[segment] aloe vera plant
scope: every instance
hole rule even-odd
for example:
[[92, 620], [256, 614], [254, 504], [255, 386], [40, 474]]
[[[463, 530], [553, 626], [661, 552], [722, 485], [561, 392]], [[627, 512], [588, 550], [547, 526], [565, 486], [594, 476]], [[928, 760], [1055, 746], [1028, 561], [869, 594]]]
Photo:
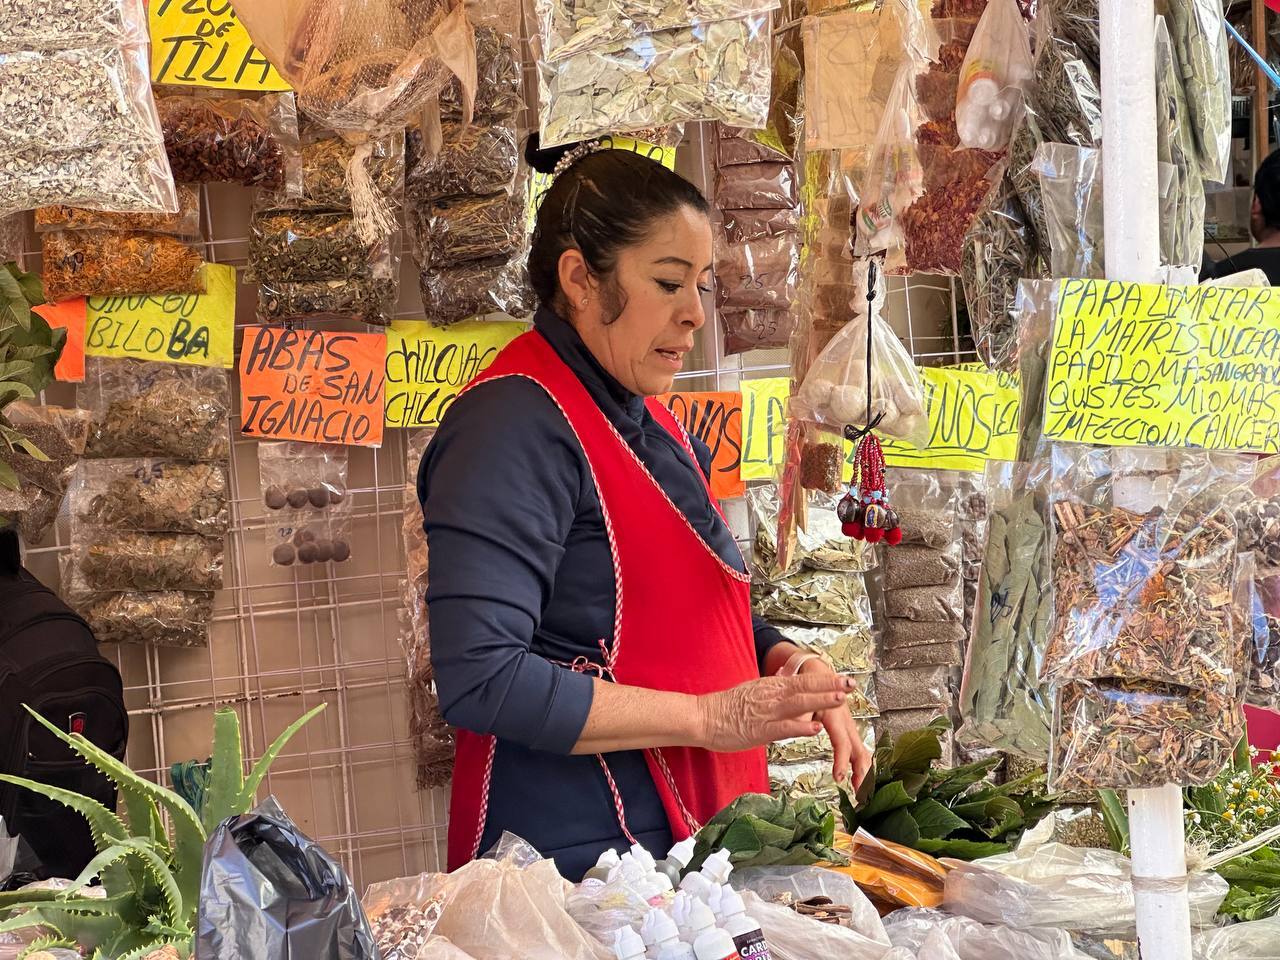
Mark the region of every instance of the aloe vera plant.
[[[197, 913], [203, 849], [209, 832], [222, 820], [248, 811], [268, 770], [290, 739], [324, 707], [314, 709], [283, 731], [245, 778], [238, 717], [232, 709], [216, 711], [209, 787], [199, 813], [177, 794], [141, 777], [82, 736], [63, 732], [27, 707], [36, 720], [116, 784], [124, 809], [124, 819], [103, 805], [80, 794], [14, 776], [0, 775], [0, 781], [30, 789], [79, 813], [89, 822], [97, 854], [71, 886], [63, 891], [16, 891], [0, 895], [0, 933], [40, 927], [43, 939], [29, 946], [23, 955], [53, 946], [78, 946], [92, 951], [93, 960], [138, 960], [169, 945], [185, 959], [191, 951]], [[96, 879], [100, 882], [106, 897], [88, 896], [84, 891]]]

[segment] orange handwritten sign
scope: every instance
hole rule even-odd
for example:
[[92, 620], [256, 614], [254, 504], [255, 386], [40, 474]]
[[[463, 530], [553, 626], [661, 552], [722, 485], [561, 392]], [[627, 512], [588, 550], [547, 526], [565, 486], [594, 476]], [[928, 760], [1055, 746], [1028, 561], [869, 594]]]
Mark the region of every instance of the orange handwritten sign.
[[720, 501], [744, 496], [745, 486], [740, 474], [742, 446], [742, 394], [735, 392], [673, 392], [658, 398], [685, 427], [689, 434], [703, 441], [711, 450], [711, 484], [713, 496]]
[[383, 439], [385, 335], [364, 334], [254, 326], [246, 328], [240, 355], [241, 430], [246, 436], [377, 447]]
[[54, 371], [57, 380], [63, 382], [83, 382], [85, 378], [85, 333], [87, 314], [87, 302], [83, 297], [60, 302], [44, 304], [33, 308], [53, 329], [63, 328], [67, 331], [66, 342]]

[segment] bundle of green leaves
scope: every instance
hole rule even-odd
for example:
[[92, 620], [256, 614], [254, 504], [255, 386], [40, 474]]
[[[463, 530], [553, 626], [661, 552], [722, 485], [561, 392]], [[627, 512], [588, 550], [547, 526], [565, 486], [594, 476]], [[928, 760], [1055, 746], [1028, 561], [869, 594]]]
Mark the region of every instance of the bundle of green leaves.
[[1027, 828], [1032, 827], [1051, 811], [1057, 801], [1044, 790], [1044, 774], [1034, 773], [998, 786], [987, 781], [1002, 759], [998, 757], [954, 768], [935, 767], [942, 757], [942, 738], [950, 724], [940, 717], [926, 727], [894, 738], [885, 736], [877, 747], [874, 780], [867, 801], [858, 807], [851, 796], [842, 789], [841, 810], [847, 830], [852, 833], [861, 828], [875, 836], [938, 856], [974, 860], [1011, 851]]
[[747, 794], [740, 797], [718, 814], [697, 834], [694, 856], [689, 867], [690, 872], [698, 870], [710, 853], [727, 848], [734, 866], [806, 866], [822, 861], [842, 863], [847, 859], [832, 848], [836, 825], [836, 814], [830, 806], [812, 798], [804, 798], [794, 804], [786, 798], [776, 798], [759, 794]]
[[[66, 330], [52, 328], [31, 308], [46, 303], [41, 282], [37, 275], [24, 272], [13, 261], [0, 266], [0, 444], [5, 449], [43, 460], [48, 459], [39, 448], [10, 424], [4, 416], [4, 409], [17, 399], [33, 399], [53, 381], [55, 366], [65, 344]], [[0, 458], [0, 488], [19, 489], [18, 477], [10, 465]]]

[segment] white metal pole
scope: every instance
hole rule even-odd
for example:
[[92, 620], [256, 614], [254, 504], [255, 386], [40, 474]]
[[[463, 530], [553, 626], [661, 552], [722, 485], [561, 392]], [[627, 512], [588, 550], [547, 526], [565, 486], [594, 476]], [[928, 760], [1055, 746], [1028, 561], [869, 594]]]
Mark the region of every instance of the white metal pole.
[[[1101, 0], [1101, 64], [1103, 133], [1104, 227], [1107, 278], [1152, 283], [1159, 279], [1159, 213], [1156, 122], [1154, 0]], [[1132, 858], [1138, 935], [1143, 960], [1191, 960], [1192, 952], [1181, 791], [1175, 784], [1159, 788], [1129, 792]], [[1150, 503], [1123, 504], [1139, 510], [1149, 509]], [[1135, 499], [1147, 497], [1135, 490]]]

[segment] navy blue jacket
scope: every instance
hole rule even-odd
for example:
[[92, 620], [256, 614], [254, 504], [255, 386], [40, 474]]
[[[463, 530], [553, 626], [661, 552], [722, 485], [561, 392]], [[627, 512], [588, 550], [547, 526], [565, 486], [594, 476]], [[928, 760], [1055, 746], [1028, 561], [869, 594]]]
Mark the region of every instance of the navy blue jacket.
[[[524, 378], [507, 378], [478, 386], [451, 405], [424, 457], [417, 477], [430, 558], [428, 601], [433, 667], [444, 717], [454, 726], [499, 737], [482, 852], [509, 829], [551, 857], [565, 876], [577, 880], [605, 848], [625, 846], [603, 775], [595, 758], [568, 754], [582, 734], [592, 701], [592, 679], [556, 665], [583, 655], [599, 663], [598, 638], [612, 638], [615, 596], [611, 560], [601, 509], [583, 452], [562, 414], [539, 386]], [[627, 393], [596, 361], [571, 326], [549, 310], [541, 310], [534, 323], [705, 541], [727, 562], [741, 570], [743, 561], [730, 531], [707, 496], [701, 475], [710, 470], [710, 451], [694, 438], [699, 464], [648, 412], [642, 398]], [[670, 836], [665, 814], [641, 752], [629, 751], [607, 757], [622, 794], [630, 828], [657, 856], [665, 855]], [[783, 637], [757, 618], [754, 633], [759, 660]]]

